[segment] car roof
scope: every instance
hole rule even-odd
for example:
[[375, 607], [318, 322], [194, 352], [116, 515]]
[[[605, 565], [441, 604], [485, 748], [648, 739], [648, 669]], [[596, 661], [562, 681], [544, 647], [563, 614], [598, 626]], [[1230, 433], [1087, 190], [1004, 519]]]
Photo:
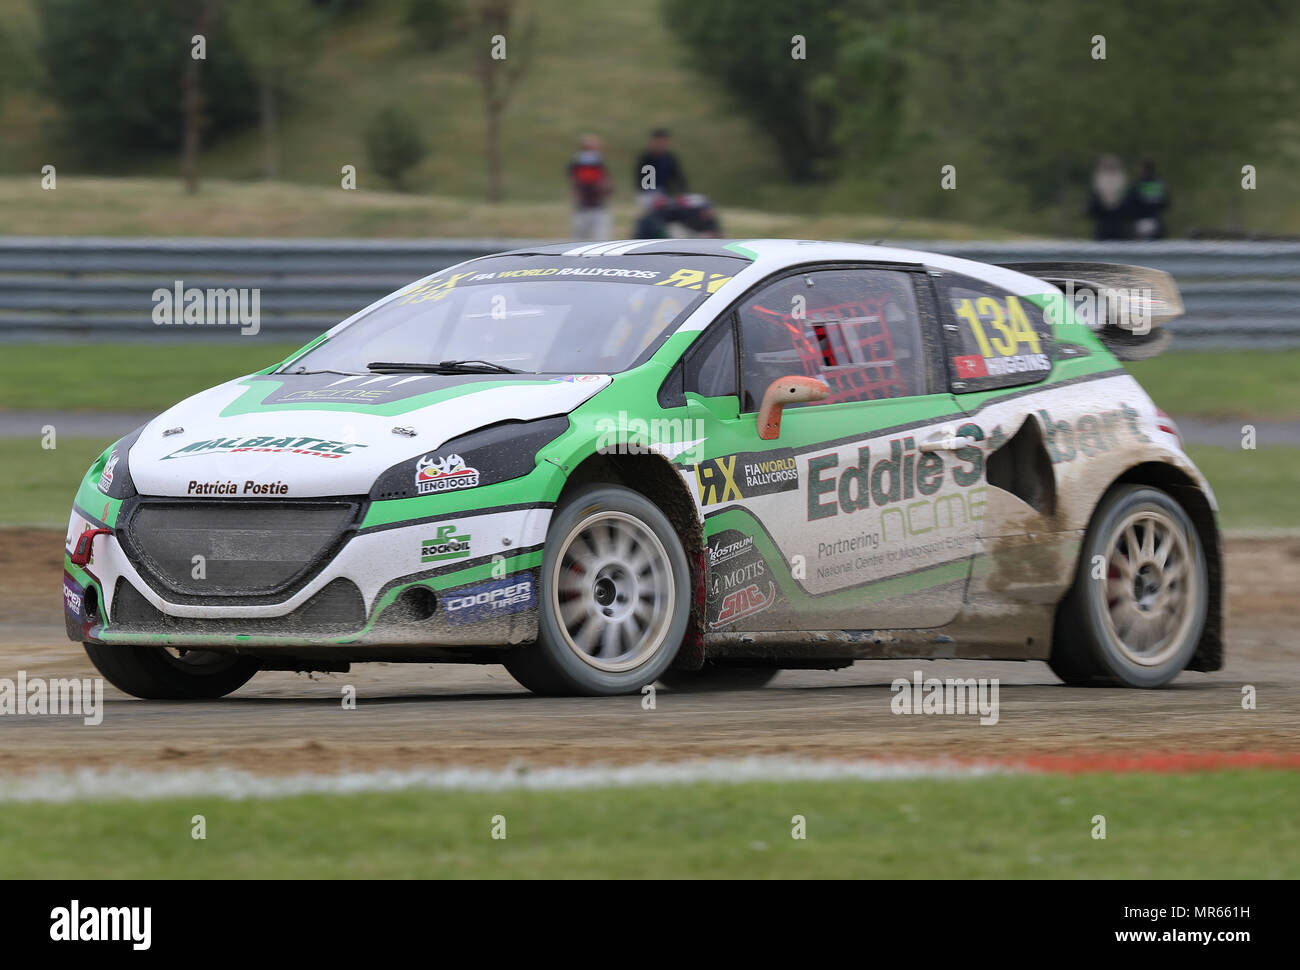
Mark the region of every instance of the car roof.
[[722, 256], [749, 260], [752, 265], [743, 274], [748, 283], [786, 267], [815, 262], [860, 261], [903, 264], [962, 274], [985, 280], [1018, 295], [1027, 296], [1053, 292], [1051, 285], [1028, 275], [993, 265], [928, 251], [846, 242], [781, 239], [721, 239], [709, 238], [671, 239], [628, 239], [594, 243], [562, 243], [523, 248], [499, 254], [504, 256], [553, 255], [588, 257], [608, 257], [648, 255]]

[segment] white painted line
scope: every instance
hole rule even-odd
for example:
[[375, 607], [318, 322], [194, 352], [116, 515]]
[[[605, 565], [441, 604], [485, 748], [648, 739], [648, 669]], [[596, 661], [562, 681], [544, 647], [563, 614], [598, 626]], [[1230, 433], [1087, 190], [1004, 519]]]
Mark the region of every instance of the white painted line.
[[450, 790], [487, 792], [525, 790], [532, 791], [722, 783], [813, 781], [882, 781], [925, 778], [954, 779], [1018, 773], [1007, 765], [984, 765], [937, 761], [812, 761], [787, 757], [753, 757], [615, 766], [529, 768], [524, 765], [504, 769], [446, 768], [268, 776], [230, 769], [163, 771], [119, 769], [54, 772], [0, 781], [0, 802], [27, 803], [64, 803], [86, 800], [148, 800], [201, 796], [233, 799], [286, 797], [308, 794], [386, 793], [416, 790]]

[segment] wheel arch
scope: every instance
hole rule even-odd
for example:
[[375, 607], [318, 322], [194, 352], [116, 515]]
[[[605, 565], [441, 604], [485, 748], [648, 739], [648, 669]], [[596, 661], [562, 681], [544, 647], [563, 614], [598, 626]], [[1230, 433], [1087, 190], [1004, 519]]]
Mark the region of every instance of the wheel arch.
[[1098, 496], [1094, 512], [1111, 492], [1124, 485], [1144, 485], [1164, 491], [1176, 500], [1192, 520], [1206, 555], [1208, 598], [1204, 630], [1186, 669], [1198, 671], [1216, 671], [1223, 667], [1223, 589], [1224, 581], [1222, 544], [1214, 507], [1200, 484], [1188, 472], [1168, 462], [1148, 461], [1131, 467], [1109, 484]]
[[681, 475], [670, 461], [661, 455], [651, 452], [643, 454], [591, 454], [571, 470], [557, 500], [557, 506], [562, 505], [573, 492], [586, 485], [600, 483], [618, 484], [639, 493], [659, 507], [682, 539], [691, 571], [692, 607], [686, 633], [673, 665], [674, 669], [698, 670], [704, 662], [703, 633], [705, 629], [704, 608], [707, 561], [703, 527], [696, 505]]

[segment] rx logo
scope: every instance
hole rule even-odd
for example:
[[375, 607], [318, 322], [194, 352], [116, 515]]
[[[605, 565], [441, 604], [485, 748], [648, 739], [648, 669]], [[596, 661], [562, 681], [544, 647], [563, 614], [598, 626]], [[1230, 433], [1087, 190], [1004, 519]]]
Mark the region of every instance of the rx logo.
[[706, 506], [734, 500], [740, 500], [743, 496], [734, 478], [737, 456], [732, 455], [720, 458], [712, 459], [695, 466], [695, 470], [701, 505]]

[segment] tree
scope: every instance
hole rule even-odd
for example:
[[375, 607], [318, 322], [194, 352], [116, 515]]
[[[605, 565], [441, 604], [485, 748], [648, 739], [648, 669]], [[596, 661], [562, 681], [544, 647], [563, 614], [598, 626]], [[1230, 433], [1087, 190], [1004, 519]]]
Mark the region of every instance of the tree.
[[530, 67], [533, 42], [536, 35], [536, 18], [523, 0], [470, 0], [466, 12], [471, 43], [475, 45], [473, 71], [483, 93], [485, 113], [485, 152], [488, 170], [488, 201], [499, 202], [503, 194], [503, 169], [501, 157], [501, 137], [502, 115], [522, 78]]
[[702, 73], [718, 80], [739, 107], [770, 139], [788, 177], [799, 183], [828, 176], [835, 153], [833, 102], [819, 95], [819, 79], [836, 68], [838, 46], [836, 16], [842, 0], [804, 0], [798, 4], [783, 0], [664, 0], [664, 14], [669, 29], [687, 46], [692, 64]]
[[195, 65], [191, 57], [191, 37], [196, 33], [198, 15], [207, 4], [191, 0], [112, 0], [45, 0], [36, 6], [38, 35], [35, 49], [43, 86], [59, 110], [59, 122], [69, 141], [87, 161], [104, 162], [145, 151], [174, 151], [182, 145], [186, 130], [178, 87], [191, 70], [194, 85], [202, 84], [200, 100], [192, 119], [206, 136], [237, 129], [252, 120], [255, 88], [247, 65], [230, 42], [219, 19], [209, 21], [206, 36], [206, 60]]
[[428, 147], [421, 135], [415, 122], [408, 112], [394, 105], [383, 108], [373, 116], [366, 128], [363, 136], [371, 166], [374, 170], [400, 190], [404, 187], [404, 175], [427, 155]]
[[278, 130], [279, 102], [315, 57], [321, 20], [312, 0], [232, 0], [227, 10], [227, 17], [233, 38], [256, 76], [259, 90], [259, 114], [263, 145], [263, 176], [269, 180], [279, 175]]

